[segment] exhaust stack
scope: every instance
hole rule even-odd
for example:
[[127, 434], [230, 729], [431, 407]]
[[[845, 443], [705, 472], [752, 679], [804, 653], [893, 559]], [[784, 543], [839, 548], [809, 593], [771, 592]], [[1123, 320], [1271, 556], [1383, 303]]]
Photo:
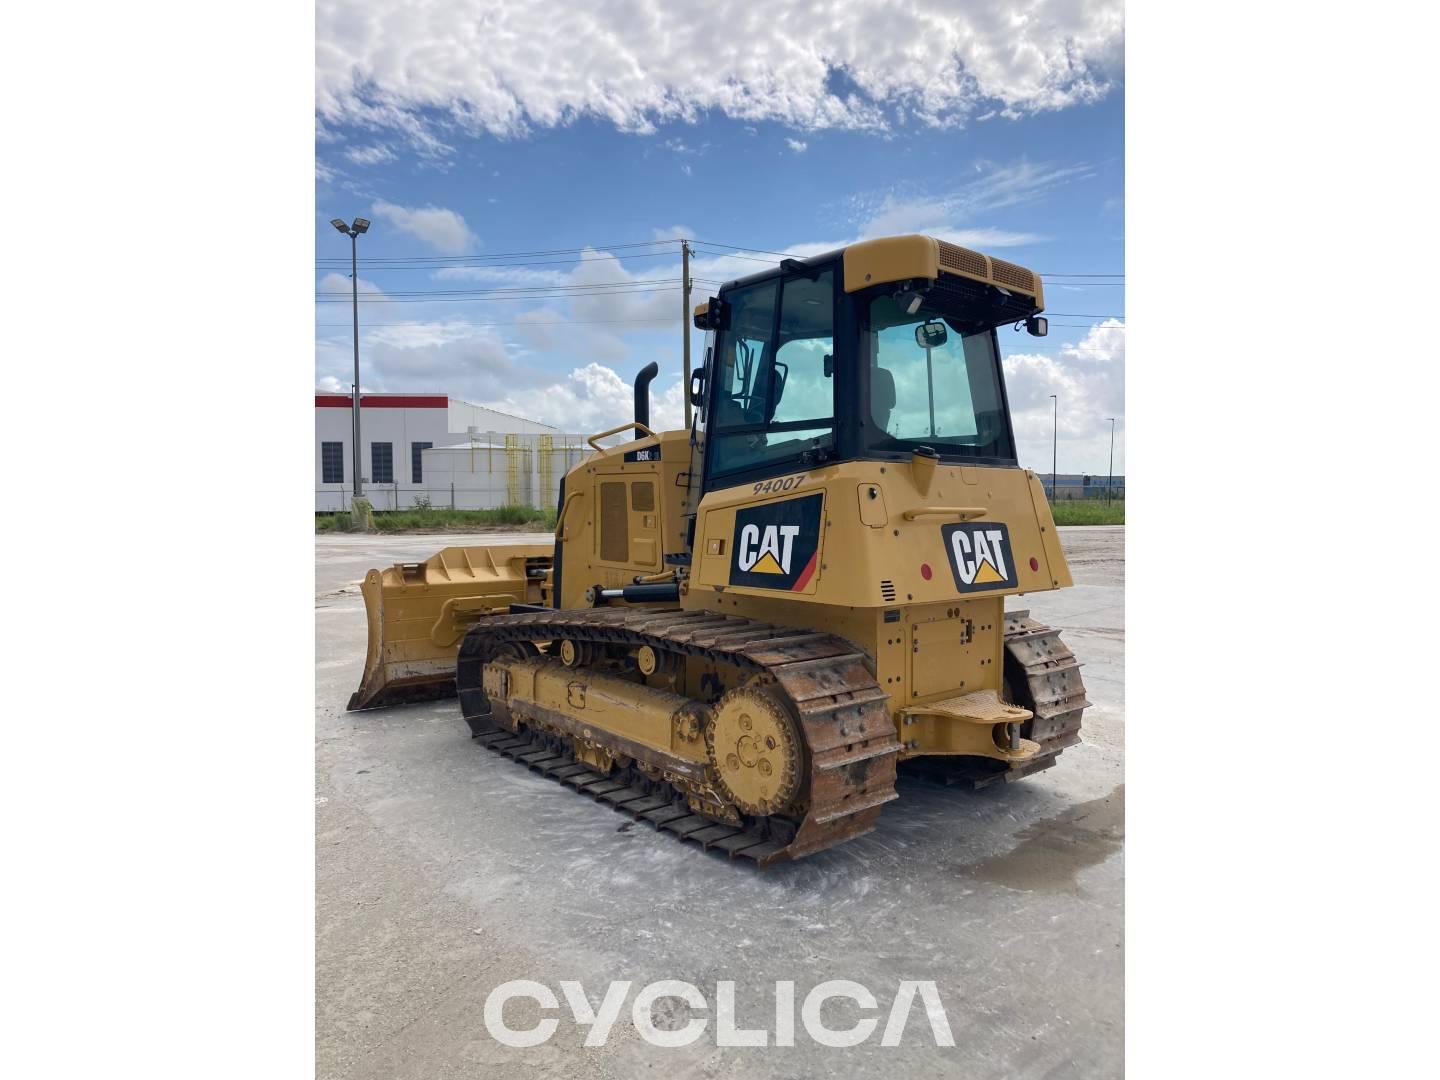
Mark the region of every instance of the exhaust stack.
[[634, 385], [634, 419], [636, 423], [649, 427], [650, 414], [649, 384], [659, 373], [658, 363], [652, 361], [637, 374]]

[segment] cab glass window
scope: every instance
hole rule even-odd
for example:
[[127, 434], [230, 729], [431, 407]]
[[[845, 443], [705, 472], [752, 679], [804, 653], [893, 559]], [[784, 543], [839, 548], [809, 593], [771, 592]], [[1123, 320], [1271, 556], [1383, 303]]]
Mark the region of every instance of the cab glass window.
[[925, 444], [945, 455], [1009, 459], [1014, 457], [1013, 442], [1004, 402], [994, 332], [990, 327], [969, 325], [927, 305], [907, 314], [892, 296], [873, 297], [866, 310], [861, 335], [863, 361], [868, 375], [867, 444], [880, 449], [902, 449]]
[[833, 455], [835, 422], [834, 371], [834, 275], [830, 269], [808, 276], [797, 275], [736, 290], [725, 297], [730, 306], [729, 329], [722, 334], [714, 404], [707, 442], [714, 472], [733, 472], [790, 462], [812, 464]]

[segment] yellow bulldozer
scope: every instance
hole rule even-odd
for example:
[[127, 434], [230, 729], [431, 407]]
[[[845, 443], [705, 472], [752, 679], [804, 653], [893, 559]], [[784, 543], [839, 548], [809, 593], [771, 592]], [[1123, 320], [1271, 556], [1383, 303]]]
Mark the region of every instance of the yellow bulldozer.
[[[1086, 699], [1077, 661], [1056, 631], [1004, 606], [1006, 597], [1072, 585], [1041, 481], [1018, 466], [996, 328], [1023, 325], [1033, 335], [1045, 334], [1042, 282], [1032, 270], [930, 237], [914, 235], [865, 241], [728, 282], [693, 314], [705, 337], [704, 361], [686, 387], [695, 417], [687, 429], [655, 433], [649, 426], [650, 364], [636, 379], [634, 421], [590, 439], [595, 451], [562, 479], [553, 545], [448, 547], [424, 562], [370, 571], [362, 585], [370, 634], [365, 670], [350, 710], [457, 693], [474, 740], [674, 836], [764, 865], [804, 856], [870, 831], [895, 791], [900, 762], [943, 781], [978, 785], [1035, 774], [1077, 740]], [[635, 438], [612, 447], [601, 440], [633, 432]]]

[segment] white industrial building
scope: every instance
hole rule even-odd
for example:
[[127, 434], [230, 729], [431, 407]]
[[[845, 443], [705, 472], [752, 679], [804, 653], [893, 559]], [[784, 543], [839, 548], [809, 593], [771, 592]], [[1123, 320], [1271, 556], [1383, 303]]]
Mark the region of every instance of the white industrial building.
[[[361, 398], [361, 489], [377, 510], [408, 508], [426, 500], [431, 506], [473, 509], [510, 505], [546, 507], [555, 505], [560, 478], [589, 451], [583, 436], [563, 434], [554, 427], [439, 394], [362, 394]], [[316, 512], [347, 509], [353, 492], [351, 398], [346, 395], [316, 391]]]

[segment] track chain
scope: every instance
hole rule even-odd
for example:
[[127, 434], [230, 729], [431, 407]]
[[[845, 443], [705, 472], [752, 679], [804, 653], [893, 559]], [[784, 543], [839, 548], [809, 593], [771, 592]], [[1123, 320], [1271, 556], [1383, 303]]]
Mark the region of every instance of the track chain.
[[1042, 754], [1015, 772], [1026, 775], [1049, 767], [1064, 748], [1079, 742], [1083, 710], [1090, 705], [1080, 673], [1081, 664], [1060, 637], [1060, 631], [1031, 619], [1028, 610], [1006, 612], [1004, 626], [1006, 655], [1011, 670], [1023, 671], [1026, 684], [1027, 705], [1035, 715], [1022, 727], [1021, 735], [1041, 744]]
[[[554, 766], [547, 774], [673, 834], [766, 865], [807, 855], [871, 831], [883, 805], [896, 798], [895, 771], [901, 749], [889, 711], [888, 696], [867, 669], [862, 651], [838, 636], [705, 611], [600, 608], [559, 610], [490, 617], [470, 628], [460, 646], [456, 681], [462, 712], [479, 741], [500, 753], [518, 749], [520, 759], [547, 750], [555, 760], [535, 758], [524, 763]], [[797, 716], [808, 749], [809, 771], [802, 790], [806, 810], [800, 820], [754, 819], [739, 827], [704, 818], [670, 798], [590, 768], [533, 735], [507, 730], [496, 721], [482, 684], [484, 664], [509, 644], [551, 642], [563, 639], [632, 648], [647, 645], [662, 651], [701, 658], [770, 676]], [[642, 805], [660, 798], [665, 805]]]

